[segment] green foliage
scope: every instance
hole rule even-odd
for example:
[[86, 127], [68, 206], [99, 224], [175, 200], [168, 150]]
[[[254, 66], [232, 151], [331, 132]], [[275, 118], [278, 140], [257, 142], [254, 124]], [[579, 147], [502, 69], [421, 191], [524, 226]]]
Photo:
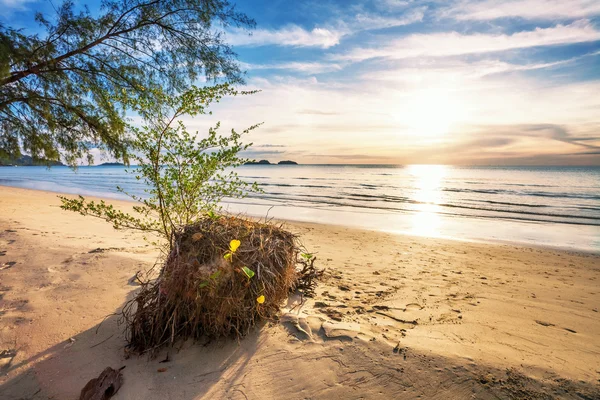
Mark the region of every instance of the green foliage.
[[225, 198], [241, 198], [251, 191], [259, 191], [258, 185], [242, 181], [234, 169], [246, 161], [237, 154], [251, 145], [241, 143], [241, 136], [259, 126], [255, 125], [239, 133], [233, 130], [226, 137], [218, 134], [219, 124], [210, 129], [206, 137], [198, 139], [197, 134], [189, 131], [180, 119], [184, 116], [195, 116], [208, 113], [207, 107], [227, 95], [248, 94], [252, 92], [236, 92], [227, 83], [210, 87], [193, 87], [179, 96], [167, 96], [159, 93], [161, 102], [153, 106], [143, 101], [136, 104], [131, 103], [143, 120], [142, 127], [129, 126], [132, 133], [132, 157], [140, 166], [127, 170], [139, 181], [146, 185], [146, 196], [140, 197], [121, 190], [139, 204], [134, 207], [135, 215], [125, 213], [104, 202], [87, 201], [82, 197], [71, 199], [60, 196], [63, 209], [101, 218], [112, 224], [115, 229], [133, 229], [153, 233], [166, 240], [169, 252], [172, 248], [176, 234], [205, 214], [214, 216], [219, 207], [219, 202]]
[[245, 266], [243, 267], [242, 268], [243, 273], [244, 272], [248, 279], [250, 279], [255, 276], [255, 272], [249, 268]]
[[61, 155], [72, 166], [78, 158], [87, 155], [90, 160], [90, 148], [99, 147], [127, 163], [128, 145], [124, 115], [130, 103], [139, 101], [158, 102], [156, 94], [163, 91], [169, 95], [185, 91], [189, 85], [202, 75], [210, 79], [222, 77], [231, 82], [242, 82], [242, 75], [230, 46], [223, 42], [222, 28], [229, 25], [252, 28], [255, 22], [235, 9], [228, 0], [103, 0], [98, 15], [92, 15], [85, 7], [79, 12], [72, 0], [66, 0], [57, 10], [56, 21], [50, 21], [40, 14], [35, 17], [45, 33], [27, 34], [0, 24], [0, 157], [17, 158], [23, 150], [37, 160], [59, 160]]

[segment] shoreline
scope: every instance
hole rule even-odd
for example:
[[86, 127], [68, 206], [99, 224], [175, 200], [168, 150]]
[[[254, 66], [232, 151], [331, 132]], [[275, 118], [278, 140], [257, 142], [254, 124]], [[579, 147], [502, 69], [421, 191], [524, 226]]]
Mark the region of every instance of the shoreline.
[[[317, 265], [327, 271], [315, 297], [299, 307], [292, 296], [278, 320], [267, 322], [238, 343], [182, 344], [183, 348], [167, 348], [154, 360], [125, 354], [123, 329], [114, 315], [137, 288], [133, 279], [137, 271], [149, 269], [158, 254], [136, 234], [115, 230], [105, 222], [58, 209], [58, 198], [53, 193], [3, 187], [0, 201], [0, 351], [5, 351], [0, 359], [0, 392], [9, 399], [76, 398], [84, 384], [107, 367], [124, 368], [124, 384], [114, 399], [157, 399], [244, 398], [237, 390], [242, 390], [248, 398], [416, 398], [509, 398], [521, 395], [576, 398], [576, 392], [599, 397], [600, 346], [598, 308], [600, 301], [600, 255], [577, 252], [409, 236], [320, 224], [285, 222], [287, 228], [298, 234], [309, 251], [317, 254]], [[170, 363], [158, 363], [169, 354]], [[125, 208], [132, 203], [118, 202]]]
[[[292, 224], [313, 224], [325, 226], [333, 226], [341, 228], [345, 228], [398, 235], [409, 237], [416, 237], [428, 239], [436, 239], [454, 241], [468, 243], [477, 243], [495, 245], [501, 245], [518, 246], [526, 248], [531, 248], [555, 250], [594, 255], [600, 254], [600, 248], [595, 249], [591, 248], [576, 248], [566, 245], [549, 244], [547, 243], [543, 244], [512, 240], [503, 239], [454, 237], [445, 235], [436, 235], [418, 234], [410, 232], [385, 228], [381, 229], [359, 226], [347, 223], [326, 223], [289, 218], [274, 218], [275, 220]], [[135, 204], [135, 201], [116, 197], [92, 195], [83, 194], [84, 197], [95, 200], [103, 200], [125, 205]], [[78, 196], [78, 194], [58, 191], [24, 188], [0, 184], [1, 187], [19, 190], [67, 196]], [[507, 218], [498, 218], [505, 221], [532, 226], [536, 225], [541, 227], [549, 223], [546, 222], [532, 221], [523, 221]], [[492, 219], [460, 216], [452, 216], [452, 218], [459, 219], [468, 219], [479, 220], [493, 223]], [[263, 219], [264, 217], [253, 214], [247, 214], [250, 218]], [[243, 204], [243, 201], [225, 203], [228, 206], [239, 204]], [[553, 222], [553, 224], [562, 225], [575, 225], [569, 223]], [[236, 215], [245, 212], [231, 212], [231, 214]], [[342, 213], [347, 213], [347, 211], [338, 211]]]

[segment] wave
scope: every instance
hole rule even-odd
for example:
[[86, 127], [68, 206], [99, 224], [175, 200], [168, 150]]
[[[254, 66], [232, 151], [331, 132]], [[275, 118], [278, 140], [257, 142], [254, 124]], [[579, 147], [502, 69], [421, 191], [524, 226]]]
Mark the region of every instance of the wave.
[[[511, 219], [526, 221], [563, 223], [599, 226], [600, 218], [600, 189], [595, 182], [600, 182], [600, 169], [593, 169], [583, 174], [578, 169], [576, 175], [566, 170], [542, 170], [535, 176], [528, 168], [526, 174], [520, 175], [518, 169], [511, 168], [508, 175], [498, 175], [499, 169], [459, 169], [459, 174], [450, 174], [436, 182], [424, 181], [401, 168], [383, 170], [378, 167], [323, 167], [309, 166], [296, 176], [287, 176], [273, 169], [258, 170], [250, 169], [240, 169], [240, 178], [250, 182], [258, 182], [265, 192], [251, 194], [251, 201], [262, 200], [285, 206], [298, 206], [323, 209], [347, 208], [361, 212], [375, 212], [414, 213], [424, 210], [440, 214], [470, 218]], [[119, 185], [132, 194], [143, 195], [144, 183], [136, 180], [134, 175], [125, 173], [121, 168], [80, 168], [77, 173], [67, 168], [53, 169], [46, 173], [46, 168], [29, 167], [0, 169], [0, 185], [17, 186], [75, 193], [116, 196], [115, 186]], [[423, 181], [433, 187], [423, 189]], [[474, 175], [463, 171], [477, 171]]]
[[[434, 213], [453, 215], [467, 215], [459, 212], [452, 212], [443, 210], [443, 208], [484, 212], [495, 214], [507, 214], [507, 219], [512, 214], [516, 219], [543, 222], [554, 222], [569, 223], [581, 225], [587, 225], [600, 226], [600, 217], [582, 215], [555, 213], [542, 213], [512, 209], [503, 209], [471, 206], [463, 204], [424, 202], [408, 199], [398, 204], [413, 205], [431, 205], [441, 208]], [[276, 195], [274, 196], [268, 193], [261, 195], [251, 195], [248, 197], [279, 201], [307, 203], [328, 206], [337, 206], [403, 212], [420, 212], [419, 208], [411, 207], [384, 205], [376, 205], [360, 203], [349, 201], [343, 201], [348, 199], [338, 197], [322, 195], [316, 195], [309, 197], [304, 196]], [[468, 215], [483, 218], [496, 218], [496, 215], [479, 213]], [[369, 199], [369, 203], [378, 199]]]

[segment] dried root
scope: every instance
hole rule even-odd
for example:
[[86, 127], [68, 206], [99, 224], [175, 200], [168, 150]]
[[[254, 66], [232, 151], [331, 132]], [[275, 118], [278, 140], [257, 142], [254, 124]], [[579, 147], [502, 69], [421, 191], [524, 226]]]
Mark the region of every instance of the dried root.
[[314, 294], [315, 282], [323, 273], [314, 267], [314, 257], [301, 253], [297, 237], [278, 226], [235, 217], [205, 218], [194, 224], [186, 227], [179, 236], [157, 279], [143, 283], [140, 291], [123, 309], [122, 319], [127, 325], [127, 335], [130, 351], [141, 353], [148, 352], [152, 354], [162, 346], [190, 338], [242, 337], [259, 321], [275, 315], [291, 290], [297, 289], [310, 296]]

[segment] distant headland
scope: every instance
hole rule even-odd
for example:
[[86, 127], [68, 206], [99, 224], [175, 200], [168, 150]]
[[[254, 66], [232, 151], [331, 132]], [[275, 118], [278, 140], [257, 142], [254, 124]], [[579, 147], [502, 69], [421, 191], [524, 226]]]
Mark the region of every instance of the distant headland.
[[27, 155], [22, 155], [18, 158], [14, 159], [0, 158], [0, 166], [65, 166], [62, 162], [58, 161], [38, 160], [34, 160], [31, 156]]
[[265, 160], [261, 160], [259, 161], [249, 161], [244, 164], [245, 165], [298, 165], [298, 163], [294, 161], [288, 160], [281, 161], [276, 164], [269, 162], [271, 161]]
[[117, 162], [107, 162], [103, 163], [98, 165], [99, 166], [125, 166], [125, 164]]

